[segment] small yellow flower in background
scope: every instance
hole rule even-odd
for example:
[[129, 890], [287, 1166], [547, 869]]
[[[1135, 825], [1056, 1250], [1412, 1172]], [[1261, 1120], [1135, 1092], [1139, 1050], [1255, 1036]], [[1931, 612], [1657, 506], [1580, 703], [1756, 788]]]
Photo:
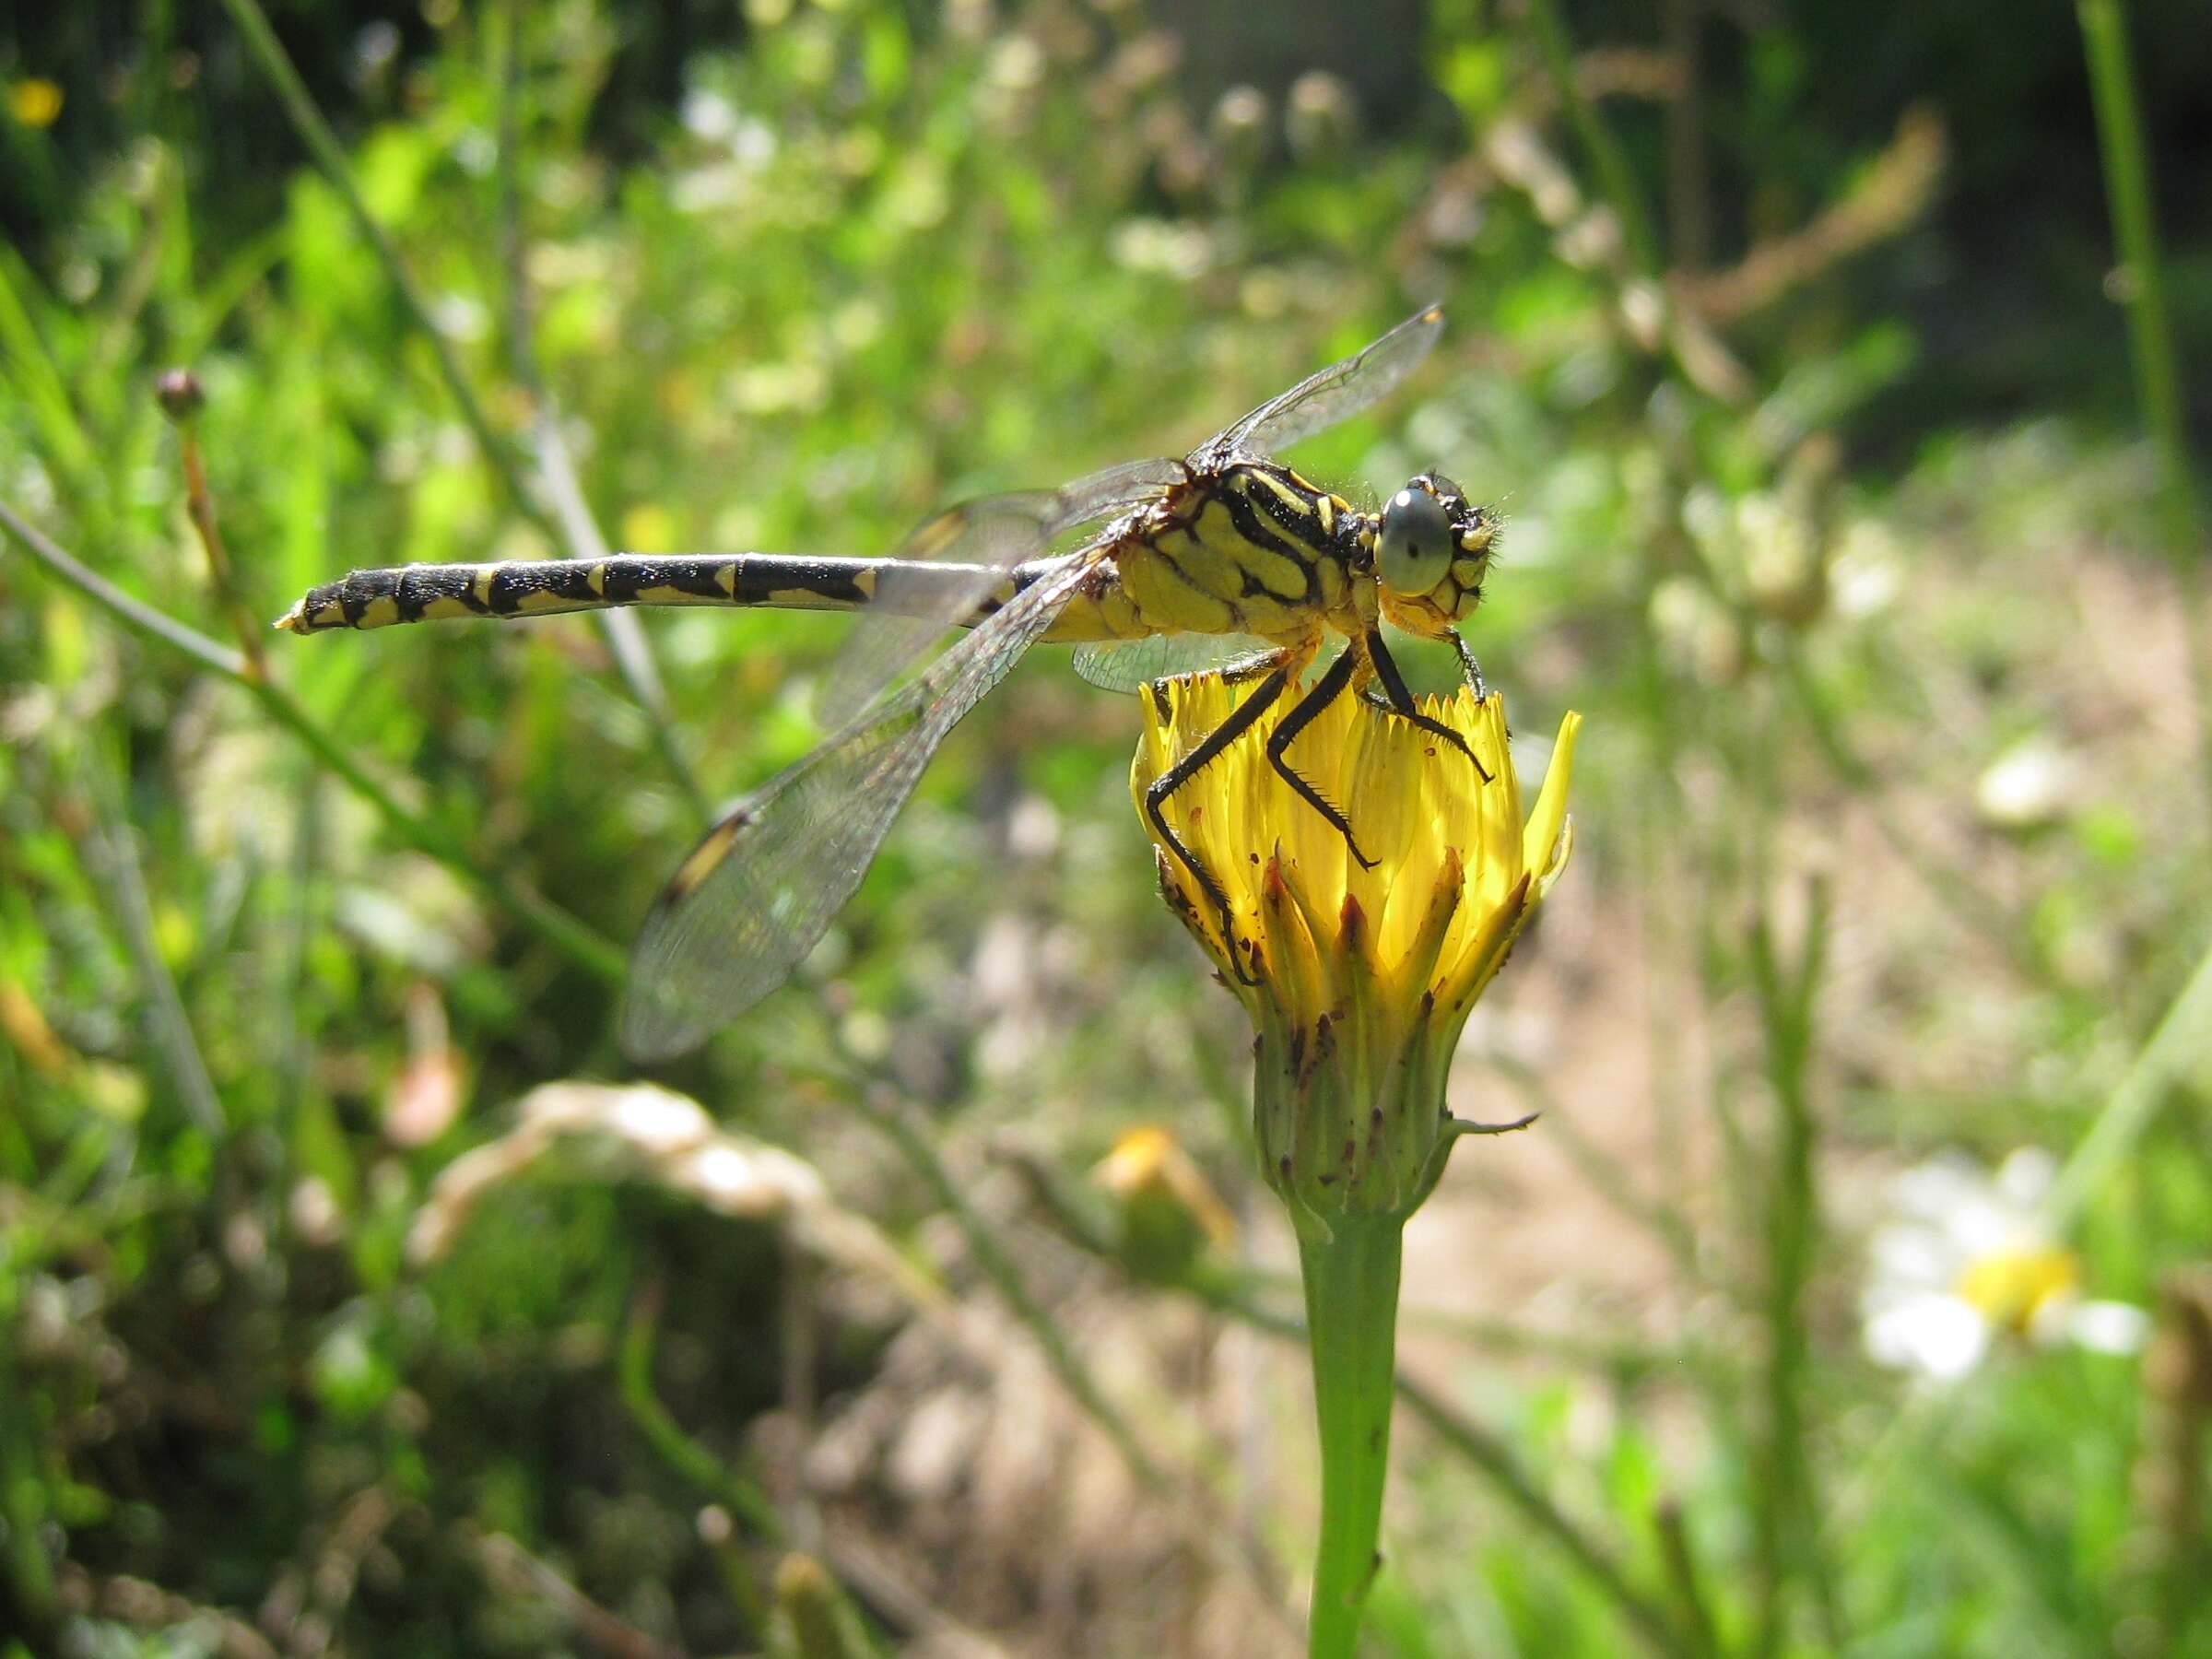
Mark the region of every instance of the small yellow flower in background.
[[2051, 1244], [2029, 1241], [1975, 1257], [1960, 1272], [1955, 1288], [1958, 1296], [1979, 1312], [1993, 1327], [2016, 1335], [2027, 1335], [2052, 1311], [2077, 1299], [2081, 1274], [2080, 1264], [2072, 1253]]
[[14, 121], [26, 127], [41, 130], [52, 125], [63, 108], [64, 95], [61, 88], [53, 81], [33, 77], [9, 83], [7, 98], [9, 112]]
[[622, 516], [618, 532], [625, 550], [645, 553], [668, 552], [674, 547], [677, 532], [676, 521], [669, 510], [656, 503], [641, 503], [627, 510]]
[[0, 1034], [31, 1069], [49, 1078], [66, 1077], [71, 1068], [71, 1053], [54, 1031], [36, 1002], [16, 982], [0, 975]]
[[1115, 1204], [1120, 1232], [1119, 1259], [1135, 1277], [1158, 1283], [1175, 1280], [1206, 1246], [1226, 1247], [1235, 1239], [1236, 1220], [1198, 1164], [1166, 1128], [1149, 1124], [1124, 1132], [1091, 1176]]
[[[1288, 763], [1349, 817], [1371, 868], [1353, 860], [1344, 839], [1269, 763], [1265, 722], [1166, 800], [1169, 825], [1222, 888], [1234, 924], [1226, 937], [1217, 906], [1169, 846], [1159, 848], [1163, 892], [1250, 1012], [1259, 1034], [1255, 1123], [1266, 1179], [1287, 1201], [1301, 1231], [1336, 1213], [1409, 1215], [1441, 1176], [1453, 1129], [1443, 1103], [1447, 1067], [1468, 1014], [1566, 862], [1571, 841], [1565, 800], [1580, 716], [1566, 716], [1535, 809], [1524, 818], [1500, 699], [1422, 699], [1421, 711], [1461, 735], [1479, 764], [1411, 723], [1351, 694], [1337, 698], [1288, 747]], [[1169, 682], [1145, 699], [1146, 725], [1131, 780], [1141, 815], [1146, 788], [1229, 717], [1237, 693], [1218, 676]]]

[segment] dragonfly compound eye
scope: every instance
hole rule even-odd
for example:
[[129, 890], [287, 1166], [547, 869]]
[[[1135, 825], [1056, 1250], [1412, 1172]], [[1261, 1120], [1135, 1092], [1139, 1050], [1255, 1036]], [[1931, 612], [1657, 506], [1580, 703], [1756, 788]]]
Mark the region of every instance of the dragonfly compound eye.
[[1453, 529], [1449, 512], [1438, 497], [1427, 489], [1409, 486], [1396, 493], [1383, 508], [1379, 534], [1378, 571], [1385, 587], [1406, 595], [1427, 594], [1449, 574], [1453, 554]]

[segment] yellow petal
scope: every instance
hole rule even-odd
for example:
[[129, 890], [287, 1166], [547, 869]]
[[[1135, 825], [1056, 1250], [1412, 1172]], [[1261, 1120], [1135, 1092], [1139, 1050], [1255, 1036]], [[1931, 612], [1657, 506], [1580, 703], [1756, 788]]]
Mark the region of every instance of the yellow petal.
[[1575, 746], [1582, 721], [1578, 712], [1570, 711], [1563, 718], [1535, 806], [1528, 820], [1523, 842], [1523, 866], [1535, 877], [1541, 892], [1564, 866], [1571, 838], [1566, 833], [1568, 791], [1571, 781]]
[[[1578, 716], [1566, 717], [1533, 816], [1525, 824], [1501, 698], [1477, 700], [1465, 689], [1449, 698], [1422, 700], [1420, 712], [1460, 735], [1467, 749], [1355, 695], [1341, 696], [1300, 731], [1284, 751], [1285, 765], [1348, 821], [1371, 868], [1351, 856], [1345, 834], [1268, 759], [1267, 741], [1282, 714], [1275, 710], [1176, 790], [1162, 806], [1167, 824], [1227, 898], [1232, 926], [1224, 939], [1218, 906], [1147, 818], [1147, 828], [1162, 845], [1162, 879], [1172, 903], [1253, 1011], [1294, 1027], [1371, 1000], [1416, 1020], [1426, 991], [1462, 1009], [1492, 973], [1531, 908], [1563, 865], [1569, 841], [1565, 807]], [[1141, 813], [1147, 789], [1208, 737], [1251, 691], [1203, 676], [1146, 693], [1146, 725], [1130, 780]]]

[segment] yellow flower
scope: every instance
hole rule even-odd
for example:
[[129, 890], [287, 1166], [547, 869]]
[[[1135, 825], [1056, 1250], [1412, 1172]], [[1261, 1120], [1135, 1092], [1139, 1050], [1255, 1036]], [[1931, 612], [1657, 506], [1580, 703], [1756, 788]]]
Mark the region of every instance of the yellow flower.
[[[1466, 1017], [1567, 861], [1571, 837], [1565, 802], [1579, 716], [1566, 716], [1535, 809], [1524, 818], [1500, 699], [1461, 692], [1419, 707], [1463, 737], [1475, 760], [1421, 727], [1356, 695], [1340, 696], [1288, 747], [1286, 762], [1348, 818], [1370, 867], [1354, 859], [1345, 839], [1269, 762], [1265, 720], [1165, 800], [1169, 827], [1218, 886], [1228, 913], [1164, 841], [1158, 851], [1164, 894], [1250, 1012], [1258, 1032], [1254, 1123], [1266, 1175], [1304, 1232], [1339, 1214], [1409, 1215], [1432, 1188], [1457, 1132], [1444, 1107], [1445, 1073]], [[1169, 682], [1145, 698], [1146, 726], [1131, 777], [1141, 819], [1146, 788], [1229, 717], [1239, 693], [1216, 675]]]
[[42, 129], [53, 124], [61, 112], [64, 97], [61, 88], [52, 81], [41, 78], [28, 78], [9, 84], [7, 95], [8, 111], [15, 121], [27, 127]]
[[2045, 1311], [2078, 1295], [2081, 1265], [2070, 1251], [2050, 1244], [2025, 1241], [1976, 1257], [1960, 1270], [1955, 1288], [1957, 1296], [1978, 1310], [1994, 1328], [2018, 1335], [2029, 1335]]
[[1091, 1176], [1114, 1203], [1118, 1218], [1120, 1260], [1139, 1279], [1173, 1283], [1209, 1244], [1224, 1248], [1235, 1239], [1235, 1218], [1198, 1164], [1165, 1127], [1147, 1124], [1124, 1133]]
[[648, 553], [666, 552], [675, 546], [677, 526], [674, 516], [666, 508], [654, 503], [643, 503], [629, 508], [619, 522], [622, 546], [629, 550]]

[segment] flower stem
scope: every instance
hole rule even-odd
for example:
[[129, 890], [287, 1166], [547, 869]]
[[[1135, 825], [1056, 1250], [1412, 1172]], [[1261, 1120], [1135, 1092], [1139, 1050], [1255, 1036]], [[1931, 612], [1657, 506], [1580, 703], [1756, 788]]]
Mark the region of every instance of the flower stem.
[[2083, 34], [2115, 238], [2123, 266], [2129, 334], [2139, 402], [2158, 458], [2161, 504], [2171, 556], [2186, 566], [2198, 558], [2200, 507], [2190, 458], [2182, 375], [2166, 295], [2144, 128], [2136, 96], [2125, 6], [2122, 0], [2079, 0], [2077, 10]]
[[[2183, 371], [2169, 312], [2149, 169], [2148, 147], [2136, 93], [2124, 0], [2079, 0], [2077, 4], [2117, 249], [2138, 401], [2158, 463], [2163, 536], [2182, 590], [2189, 665], [2201, 711], [2212, 708], [2212, 641], [2204, 620], [2204, 508], [2192, 464]], [[2212, 726], [2199, 719], [2200, 760], [2212, 771]]]
[[1380, 1561], [1377, 1546], [1388, 1458], [1403, 1224], [1398, 1216], [1347, 1214], [1332, 1218], [1330, 1237], [1310, 1234], [1300, 1241], [1322, 1463], [1322, 1515], [1310, 1620], [1309, 1659], [1347, 1659], [1354, 1653], [1366, 1599]]
[[607, 983], [620, 985], [627, 971], [623, 953], [573, 916], [475, 853], [461, 837], [429, 817], [409, 809], [367, 771], [345, 742], [315, 721], [304, 707], [274, 680], [256, 677], [243, 654], [152, 607], [102, 578], [0, 500], [0, 530], [14, 536], [38, 565], [132, 628], [159, 641], [244, 688], [266, 712], [300, 738], [326, 767], [371, 803], [411, 845], [475, 882], [549, 944]]

